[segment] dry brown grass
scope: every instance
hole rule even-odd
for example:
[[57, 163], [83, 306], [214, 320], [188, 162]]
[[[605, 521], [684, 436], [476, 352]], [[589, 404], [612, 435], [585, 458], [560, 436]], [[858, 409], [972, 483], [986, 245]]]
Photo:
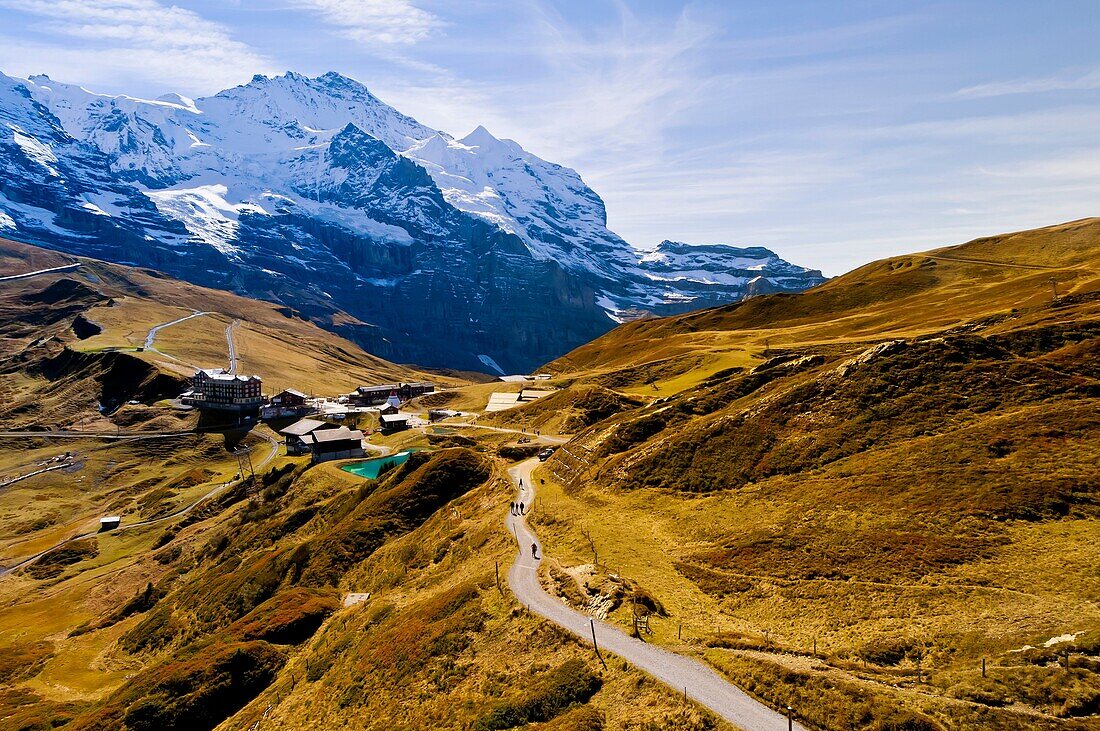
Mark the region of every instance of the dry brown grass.
[[[1097, 723], [1100, 683], [1094, 650], [1078, 645], [1080, 671], [1038, 665], [1011, 671], [1015, 649], [1063, 634], [1100, 629], [1095, 567], [1100, 561], [1094, 540], [1099, 514], [1100, 299], [1097, 295], [1100, 221], [1090, 220], [872, 264], [805, 294], [767, 297], [691, 315], [627, 325], [553, 364], [575, 381], [650, 386], [653, 404], [599, 422], [580, 434], [535, 476], [544, 481], [534, 515], [548, 551], [567, 566], [593, 562], [646, 586], [669, 611], [670, 620], [655, 622], [655, 639], [688, 650], [717, 645], [706, 656], [768, 701], [805, 707], [807, 721], [821, 728], [1081, 728]], [[909, 343], [857, 362], [848, 362], [877, 343], [900, 337]], [[980, 682], [982, 656], [999, 680]], [[1050, 303], [1050, 277], [1059, 281], [1059, 302]], [[788, 659], [808, 656], [816, 644], [820, 658], [809, 663]], [[913, 714], [906, 727], [891, 709]], [[752, 357], [737, 363], [735, 347]], [[627, 626], [622, 609], [611, 615]]]

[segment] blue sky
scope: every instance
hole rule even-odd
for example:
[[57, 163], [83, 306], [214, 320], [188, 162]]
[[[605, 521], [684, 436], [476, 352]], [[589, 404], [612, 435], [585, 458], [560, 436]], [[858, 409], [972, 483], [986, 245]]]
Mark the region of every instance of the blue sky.
[[42, 73], [99, 91], [154, 97], [169, 90], [197, 96], [247, 81], [254, 73], [339, 71], [362, 81], [384, 100], [427, 124], [461, 136], [480, 124], [549, 160], [576, 168], [607, 203], [610, 227], [636, 246], [649, 247], [663, 239], [769, 246], [791, 260], [836, 274], [872, 259], [1100, 213], [1100, 15], [1094, 1], [870, 2], [699, 0], [278, 0], [271, 2], [120, 0], [0, 0], [0, 70], [11, 75]]

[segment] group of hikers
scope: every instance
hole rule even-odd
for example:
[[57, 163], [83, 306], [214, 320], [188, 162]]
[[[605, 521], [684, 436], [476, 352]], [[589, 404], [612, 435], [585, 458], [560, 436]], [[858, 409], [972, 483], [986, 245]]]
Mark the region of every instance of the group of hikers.
[[[510, 511], [513, 516], [521, 516], [525, 515], [527, 511], [523, 502], [513, 502], [510, 503]], [[532, 555], [535, 559], [539, 559], [537, 552], [537, 544], [533, 542], [531, 546]], [[522, 493], [523, 483], [522, 478], [520, 478], [518, 483]]]

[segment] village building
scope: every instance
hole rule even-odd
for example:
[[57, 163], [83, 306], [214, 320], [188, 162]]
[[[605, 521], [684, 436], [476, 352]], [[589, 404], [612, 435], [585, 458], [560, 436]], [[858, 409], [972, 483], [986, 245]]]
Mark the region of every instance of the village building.
[[403, 402], [428, 394], [435, 392], [435, 385], [429, 382], [417, 382], [415, 383], [408, 383], [402, 384], [402, 388], [398, 395], [400, 396]]
[[406, 414], [385, 414], [380, 417], [380, 428], [383, 433], [392, 433], [407, 430], [409, 427], [409, 416]]
[[303, 441], [310, 449], [313, 464], [332, 460], [364, 457], [363, 437], [363, 431], [349, 429], [343, 426], [334, 429], [316, 430], [304, 436]]
[[356, 405], [363, 406], [376, 406], [385, 403], [391, 394], [395, 394], [400, 386], [397, 384], [382, 384], [384, 385], [366, 386], [359, 386], [355, 391], [348, 395], [348, 402]]
[[396, 398], [398, 405], [412, 399], [435, 391], [434, 384], [426, 382], [413, 383], [387, 384], [368, 386], [360, 386], [355, 391], [348, 395], [348, 401], [359, 406], [375, 406], [387, 403], [392, 397]]
[[202, 409], [229, 411], [256, 414], [263, 403], [262, 389], [262, 379], [257, 376], [246, 376], [229, 373], [222, 369], [201, 369], [193, 376], [191, 390], [181, 395], [181, 402]]
[[308, 402], [309, 397], [303, 392], [293, 389], [287, 389], [272, 397], [261, 411], [261, 418], [268, 420], [295, 417], [300, 417], [317, 412], [317, 408]]
[[287, 455], [302, 455], [310, 453], [310, 444], [305, 441], [306, 437], [318, 431], [332, 430], [342, 428], [330, 423], [313, 419], [302, 419], [278, 431], [285, 439]]
[[305, 406], [308, 396], [303, 392], [293, 389], [287, 389], [272, 397], [269, 403], [274, 406], [294, 408]]

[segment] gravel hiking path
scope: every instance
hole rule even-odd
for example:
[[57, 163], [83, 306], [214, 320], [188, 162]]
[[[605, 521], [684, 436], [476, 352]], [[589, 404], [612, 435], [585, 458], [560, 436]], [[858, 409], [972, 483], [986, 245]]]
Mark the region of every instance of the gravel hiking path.
[[[541, 545], [523, 516], [508, 515], [506, 519], [507, 530], [514, 535], [519, 544], [519, 553], [508, 573], [508, 583], [515, 596], [532, 612], [550, 621], [584, 640], [591, 640], [593, 628], [600, 651], [614, 653], [668, 686], [675, 691], [704, 706], [721, 718], [746, 731], [785, 731], [789, 728], [806, 731], [804, 727], [795, 722], [789, 727], [786, 717], [753, 698], [723, 678], [712, 668], [699, 661], [629, 636], [617, 628], [604, 622], [593, 622], [590, 617], [574, 610], [545, 592], [537, 576], [537, 568], [543, 554]], [[517, 501], [532, 506], [535, 495], [531, 474], [538, 461], [530, 458], [508, 471], [518, 490]], [[538, 558], [532, 557], [531, 544], [536, 544]]]

